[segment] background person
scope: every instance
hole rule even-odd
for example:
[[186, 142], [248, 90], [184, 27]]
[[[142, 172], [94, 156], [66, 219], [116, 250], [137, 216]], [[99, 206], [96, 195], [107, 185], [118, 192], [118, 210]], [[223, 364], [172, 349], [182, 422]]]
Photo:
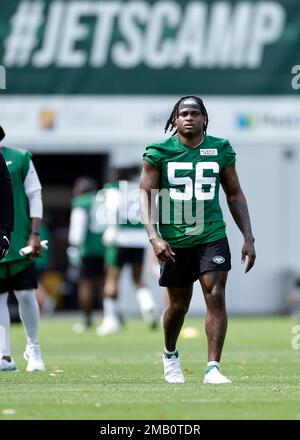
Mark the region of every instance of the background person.
[[107, 185], [104, 190], [104, 194], [108, 225], [104, 233], [106, 274], [104, 289], [104, 312], [103, 321], [97, 330], [98, 335], [103, 336], [118, 332], [121, 328], [122, 324], [121, 313], [118, 307], [117, 301], [119, 296], [119, 291], [118, 286], [122, 270], [125, 265], [129, 265], [131, 269], [131, 276], [140, 310], [142, 316], [147, 325], [151, 328], [155, 328], [157, 323], [156, 308], [151, 290], [143, 282], [142, 277], [145, 249], [148, 245], [147, 237], [140, 221], [138, 175], [139, 167], [124, 168], [119, 171], [119, 180]]
[[[0, 153], [0, 260], [4, 258], [9, 251], [10, 245], [10, 238], [14, 223], [14, 204], [12, 184], [10, 176], [5, 160]], [[5, 135], [5, 134], [1, 126], [0, 129], [0, 148], [1, 146], [1, 142]]]
[[75, 181], [73, 191], [72, 207], [70, 219], [69, 238], [69, 244], [68, 253], [71, 264], [78, 266], [79, 274], [78, 291], [79, 305], [84, 317], [84, 324], [75, 324], [74, 331], [78, 333], [92, 326], [92, 315], [95, 301], [94, 292], [97, 292], [101, 308], [102, 308], [102, 296], [104, 277], [104, 247], [102, 243], [102, 236], [103, 230], [99, 224], [96, 217], [96, 206], [95, 201], [98, 188], [98, 183], [90, 177], [86, 176], [82, 176]]
[[[11, 236], [11, 248], [9, 254], [0, 261], [0, 327], [2, 331], [0, 341], [1, 371], [11, 371], [16, 370], [16, 365], [11, 356], [10, 343], [10, 320], [7, 302], [9, 292], [14, 291], [18, 303], [19, 314], [26, 333], [27, 343], [24, 353], [24, 357], [27, 361], [27, 371], [45, 371], [45, 366], [41, 354], [41, 350], [38, 341], [39, 309], [35, 293], [37, 286], [37, 276], [34, 259], [41, 256], [40, 232], [43, 210], [40, 182], [31, 158], [31, 153], [27, 150], [11, 148], [2, 146], [1, 151], [8, 167], [12, 182], [14, 194], [14, 207], [15, 213], [14, 230]], [[21, 257], [18, 251], [29, 244], [33, 250], [31, 254]]]

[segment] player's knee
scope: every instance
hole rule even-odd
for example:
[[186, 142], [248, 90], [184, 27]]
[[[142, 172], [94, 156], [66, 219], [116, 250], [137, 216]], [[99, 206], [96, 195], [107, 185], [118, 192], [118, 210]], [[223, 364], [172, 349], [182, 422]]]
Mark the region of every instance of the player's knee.
[[181, 302], [176, 302], [177, 303], [173, 303], [171, 306], [173, 310], [173, 312], [179, 315], [185, 315], [188, 311], [189, 307], [188, 304]]
[[225, 307], [225, 291], [223, 286], [221, 285], [215, 284], [210, 291], [206, 292], [206, 299], [212, 304], [216, 307], [223, 308]]

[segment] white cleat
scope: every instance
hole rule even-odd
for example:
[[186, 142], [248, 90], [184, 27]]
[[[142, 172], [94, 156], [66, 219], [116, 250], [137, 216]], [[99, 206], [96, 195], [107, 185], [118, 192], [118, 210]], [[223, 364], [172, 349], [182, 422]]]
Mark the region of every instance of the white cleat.
[[6, 359], [1, 359], [0, 362], [0, 371], [18, 372], [15, 361], [12, 358], [11, 361], [7, 361]]
[[26, 349], [23, 355], [26, 361], [28, 361], [27, 368], [25, 369], [29, 372], [38, 371], [45, 371], [45, 366], [41, 356], [41, 351], [40, 346], [37, 342], [36, 344], [27, 344]]
[[213, 367], [207, 374], [206, 372], [203, 382], [205, 384], [227, 384], [232, 383], [232, 381], [226, 377], [221, 374], [217, 367]]
[[104, 336], [112, 334], [114, 334], [120, 331], [121, 327], [122, 326], [120, 321], [117, 317], [109, 315], [104, 317], [102, 322], [100, 326], [96, 328], [96, 332], [98, 336]]
[[150, 292], [147, 288], [140, 288], [137, 293], [137, 297], [140, 307], [141, 314], [144, 321], [151, 329], [153, 329], [157, 327], [157, 320], [155, 303], [152, 296]]
[[156, 315], [155, 308], [151, 308], [146, 310], [146, 309], [141, 310], [141, 313], [144, 321], [150, 328], [151, 329], [155, 329], [157, 326], [157, 319]]
[[184, 383], [185, 379], [181, 369], [180, 364], [179, 358], [177, 352], [177, 357], [176, 354], [168, 358], [164, 355], [163, 356], [164, 375], [165, 377], [166, 382], [171, 383]]

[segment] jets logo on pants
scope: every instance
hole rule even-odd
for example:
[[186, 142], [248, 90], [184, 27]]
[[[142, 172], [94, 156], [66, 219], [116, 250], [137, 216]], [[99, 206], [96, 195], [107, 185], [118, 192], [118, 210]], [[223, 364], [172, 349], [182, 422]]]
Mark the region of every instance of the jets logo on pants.
[[220, 264], [221, 264], [225, 262], [225, 258], [221, 256], [217, 255], [219, 256], [212, 257], [214, 258], [212, 259], [215, 263]]

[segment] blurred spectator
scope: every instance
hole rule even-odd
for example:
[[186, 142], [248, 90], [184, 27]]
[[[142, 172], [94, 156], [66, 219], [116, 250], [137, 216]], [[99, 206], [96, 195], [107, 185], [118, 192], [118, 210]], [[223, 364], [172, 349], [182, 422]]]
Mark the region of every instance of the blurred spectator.
[[156, 325], [156, 307], [150, 289], [146, 287], [142, 280], [142, 274], [144, 254], [148, 244], [147, 236], [140, 221], [139, 200], [139, 192], [138, 179], [140, 171], [138, 167], [134, 167], [119, 170], [117, 181], [106, 185], [104, 189], [101, 193], [104, 198], [108, 225], [105, 231], [103, 238], [106, 247], [105, 252], [106, 275], [104, 289], [104, 315], [102, 323], [97, 330], [97, 334], [102, 336], [118, 332], [121, 328], [122, 323], [121, 314], [117, 302], [119, 293], [118, 286], [120, 277], [123, 267], [128, 263], [131, 267], [131, 275], [140, 309], [144, 321], [153, 329]]
[[[14, 194], [14, 209], [15, 213], [14, 230], [11, 236], [11, 246], [9, 254], [0, 262], [0, 320], [1, 336], [0, 340], [1, 370], [11, 371], [16, 370], [16, 365], [11, 356], [10, 343], [10, 320], [7, 302], [8, 292], [14, 291], [18, 304], [19, 314], [24, 327], [27, 339], [27, 343], [24, 353], [24, 358], [28, 361], [27, 371], [31, 372], [36, 370], [45, 371], [45, 366], [41, 356], [40, 346], [38, 342], [39, 310], [35, 293], [37, 286], [37, 274], [33, 258], [40, 257], [42, 252], [40, 237], [40, 229], [43, 211], [41, 192], [41, 185], [29, 151], [2, 146], [1, 151], [10, 171]], [[23, 256], [19, 254], [20, 249], [27, 246], [31, 246], [31, 252]]]
[[94, 290], [96, 289], [102, 301], [102, 296], [104, 269], [104, 259], [103, 261], [104, 250], [102, 239], [103, 226], [99, 225], [96, 216], [96, 209], [95, 200], [98, 188], [98, 184], [94, 179], [84, 176], [79, 178], [74, 182], [72, 206], [70, 221], [68, 255], [71, 266], [77, 268], [79, 272], [78, 293], [80, 308], [84, 316], [84, 323], [78, 323], [73, 328], [75, 332], [81, 332], [92, 325], [92, 312], [94, 308]]

